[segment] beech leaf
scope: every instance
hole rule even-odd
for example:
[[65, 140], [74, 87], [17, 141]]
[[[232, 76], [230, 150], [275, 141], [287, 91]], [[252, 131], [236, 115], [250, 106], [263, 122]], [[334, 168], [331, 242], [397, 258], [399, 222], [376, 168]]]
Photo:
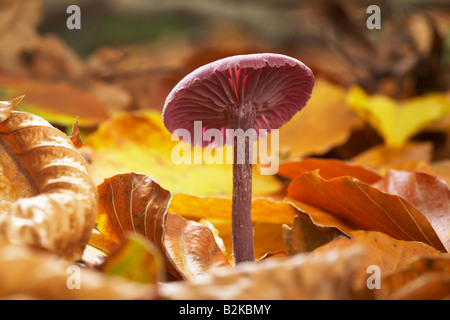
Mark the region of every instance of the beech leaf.
[[292, 181], [288, 189], [288, 197], [292, 198], [327, 211], [336, 218], [350, 223], [356, 229], [380, 231], [400, 240], [421, 241], [429, 244], [439, 250], [446, 251], [445, 247], [437, 235], [431, 224], [421, 212], [402, 197], [385, 193], [352, 177], [340, 177], [328, 180], [324, 179], [315, 172], [305, 172]]
[[384, 178], [376, 183], [374, 186], [387, 193], [400, 196], [422, 212], [431, 224], [448, 252], [450, 251], [450, 191], [446, 182], [441, 179], [423, 172], [416, 172], [389, 170]]
[[191, 281], [163, 284], [160, 288], [159, 294], [165, 299], [184, 300], [286, 300], [309, 299], [344, 299], [371, 298], [372, 294], [366, 290], [360, 291], [355, 290], [350, 280], [360, 266], [359, 261], [366, 255], [359, 247], [351, 247], [346, 250], [340, 251], [332, 251], [312, 256], [305, 254], [300, 254], [284, 259], [270, 259], [255, 263], [243, 263], [234, 268], [224, 268], [211, 271]]
[[[75, 149], [71, 141], [64, 133], [53, 127], [45, 120], [33, 114], [9, 110], [10, 114], [0, 123], [0, 203], [0, 238], [14, 244], [24, 244], [48, 249], [65, 258], [72, 259], [80, 257], [88, 240], [95, 221], [96, 212], [97, 192], [88, 174], [87, 165], [84, 159]], [[11, 104], [18, 103], [14, 99]]]
[[328, 179], [343, 176], [351, 176], [359, 180], [368, 184], [371, 184], [381, 179], [381, 175], [369, 168], [364, 166], [353, 164], [352, 162], [330, 159], [308, 158], [307, 159], [288, 161], [280, 164], [278, 175], [292, 179], [306, 171], [314, 171], [318, 170], [318, 172], [323, 178]]
[[132, 172], [130, 173], [118, 174], [107, 179], [98, 186], [99, 200], [97, 224], [97, 230], [102, 234], [93, 236], [90, 241], [91, 245], [110, 254], [110, 250], [122, 240], [128, 232], [138, 233], [150, 240], [160, 249], [165, 258], [167, 271], [177, 278], [190, 278], [215, 266], [229, 265], [225, 255], [221, 251], [216, 242], [213, 233], [208, 227], [167, 212], [171, 197], [170, 192], [161, 187], [156, 181], [145, 175]]
[[342, 237], [328, 243], [314, 250], [314, 254], [343, 249], [357, 245], [363, 248], [367, 255], [359, 261], [360, 266], [355, 273], [353, 280], [355, 288], [362, 288], [366, 286], [368, 276], [367, 269], [371, 265], [379, 266], [381, 275], [385, 275], [396, 270], [404, 267], [412, 260], [422, 256], [441, 256], [442, 254], [430, 246], [420, 242], [410, 241], [404, 241], [395, 239], [383, 233], [374, 231], [367, 231], [359, 230], [350, 232], [350, 238]]
[[394, 147], [400, 147], [407, 142], [409, 138], [440, 118], [444, 115], [450, 112], [450, 100], [445, 93], [430, 93], [426, 95], [416, 97], [403, 101], [398, 101], [383, 95], [368, 96], [360, 87], [353, 87], [349, 93], [349, 104], [351, 108], [370, 123], [379, 133], [384, 139], [387, 146]]

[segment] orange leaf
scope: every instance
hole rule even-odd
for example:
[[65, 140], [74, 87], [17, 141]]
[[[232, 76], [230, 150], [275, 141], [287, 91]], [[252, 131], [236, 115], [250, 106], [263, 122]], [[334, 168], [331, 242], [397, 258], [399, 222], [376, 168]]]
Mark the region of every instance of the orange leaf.
[[7, 95], [2, 98], [10, 99], [15, 96], [25, 93], [27, 98], [21, 106], [21, 110], [38, 114], [51, 122], [66, 126], [70, 126], [74, 120], [76, 115], [80, 115], [80, 124], [84, 126], [96, 126], [102, 121], [108, 119], [108, 111], [105, 105], [98, 101], [96, 97], [87, 91], [75, 87], [67, 82], [62, 82], [38, 81], [9, 74], [4, 74], [0, 73], [0, 87]]
[[400, 196], [422, 212], [429, 221], [447, 250], [450, 251], [450, 191], [445, 181], [441, 179], [422, 172], [413, 172], [389, 170], [384, 178], [375, 184], [374, 186], [384, 192]]
[[427, 164], [432, 160], [433, 145], [428, 142], [423, 142], [419, 143], [413, 142], [408, 142], [398, 148], [395, 148], [384, 145], [379, 145], [367, 150], [364, 152], [358, 155], [351, 160], [353, 164], [367, 166], [376, 170], [380, 173], [384, 175], [386, 171], [390, 169], [403, 170], [427, 170]]
[[[252, 200], [252, 218], [254, 233], [254, 246], [256, 260], [262, 257], [266, 254], [285, 250], [284, 241], [282, 235], [282, 225], [285, 224], [291, 225], [294, 218], [299, 212], [295, 207], [288, 203], [284, 202], [277, 202], [262, 198]], [[211, 222], [219, 231], [220, 236], [223, 240], [229, 254], [232, 252], [231, 228], [231, 199], [227, 198], [211, 197], [200, 197], [183, 194], [174, 194], [168, 211], [181, 215], [186, 218], [198, 220], [205, 219]], [[233, 261], [230, 255], [228, 260]]]
[[293, 180], [288, 189], [288, 197], [293, 198], [328, 211], [339, 220], [348, 221], [355, 227], [360, 229], [381, 231], [397, 239], [421, 241], [431, 245], [440, 250], [445, 251], [445, 248], [432, 226], [422, 213], [401, 197], [385, 193], [354, 178], [348, 177], [342, 177], [326, 180], [314, 172], [306, 172]]
[[350, 231], [351, 238], [339, 238], [315, 250], [314, 253], [320, 253], [342, 249], [356, 245], [362, 246], [366, 254], [365, 258], [360, 261], [360, 267], [354, 280], [356, 288], [362, 288], [366, 286], [366, 282], [368, 277], [367, 268], [372, 265], [380, 267], [381, 276], [385, 275], [389, 272], [392, 272], [405, 266], [413, 259], [420, 256], [438, 256], [441, 254], [433, 248], [423, 243], [418, 242], [397, 240], [383, 233], [374, 231]]
[[448, 299], [450, 296], [450, 255], [442, 255], [440, 256], [429, 256], [416, 259], [403, 268], [385, 276], [382, 280], [382, 285], [383, 290], [377, 295], [382, 299], [410, 299], [419, 300], [430, 299], [434, 300], [439, 299]]
[[344, 176], [350, 176], [368, 184], [372, 184], [382, 178], [380, 175], [371, 169], [363, 166], [356, 165], [350, 162], [328, 159], [309, 158], [297, 161], [291, 161], [280, 164], [278, 174], [284, 177], [292, 179], [306, 171], [313, 171], [317, 170], [321, 177], [328, 179]]

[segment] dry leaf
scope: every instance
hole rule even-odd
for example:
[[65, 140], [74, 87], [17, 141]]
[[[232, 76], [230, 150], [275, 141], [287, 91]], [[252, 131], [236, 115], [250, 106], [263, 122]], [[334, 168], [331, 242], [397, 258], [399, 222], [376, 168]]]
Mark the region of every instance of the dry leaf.
[[407, 241], [397, 240], [383, 233], [374, 231], [364, 231], [360, 230], [350, 232], [350, 238], [342, 237], [326, 244], [316, 249], [313, 253], [322, 253], [359, 245], [365, 249], [366, 255], [363, 259], [360, 259], [359, 264], [353, 280], [355, 288], [362, 288], [366, 287], [367, 280], [370, 274], [367, 273], [368, 267], [374, 265], [379, 267], [382, 276], [401, 268], [407, 265], [411, 259], [421, 256], [438, 256], [441, 254], [433, 248], [421, 242]]
[[[282, 251], [286, 251], [282, 233], [282, 224], [291, 225], [293, 220], [300, 212], [289, 203], [274, 201], [262, 198], [257, 198], [252, 201], [252, 222], [254, 233], [254, 241], [255, 259], [263, 258], [266, 254]], [[226, 247], [229, 256], [229, 260], [233, 261], [231, 254], [232, 250], [231, 225], [231, 206], [232, 202], [230, 198], [208, 197], [200, 197], [183, 194], [174, 194], [168, 211], [181, 215], [185, 218], [199, 220], [204, 219], [212, 223], [217, 230]]]
[[48, 300], [52, 299], [59, 300], [104, 300], [109, 299], [113, 300], [124, 299], [149, 299], [155, 297], [155, 286], [145, 285], [129, 281], [119, 277], [108, 277], [101, 273], [75, 265], [68, 264], [52, 255], [20, 246], [2, 246], [0, 248], [0, 299], [13, 298], [11, 299], [23, 298]]
[[[119, 172], [127, 172], [132, 171], [145, 173], [151, 175], [162, 185], [170, 190], [172, 194], [185, 193], [202, 196], [232, 196], [232, 164], [206, 164], [202, 159], [202, 149], [187, 147], [191, 152], [192, 157], [199, 158], [202, 164], [188, 163], [177, 164], [171, 159], [175, 146], [183, 142], [177, 141], [171, 141], [171, 135], [164, 126], [159, 112], [152, 112], [148, 114], [135, 113], [115, 116], [108, 121], [99, 126], [98, 130], [86, 138], [84, 151], [90, 154], [92, 161], [90, 168], [91, 177], [98, 185], [105, 179]], [[282, 188], [282, 184], [273, 175], [261, 175], [255, 167], [253, 175], [253, 196], [262, 196], [277, 192]], [[224, 156], [232, 149], [224, 149]]]
[[10, 99], [18, 95], [26, 94], [26, 98], [20, 106], [20, 110], [40, 115], [48, 121], [55, 124], [70, 127], [73, 123], [77, 115], [79, 116], [80, 126], [95, 126], [110, 116], [106, 106], [99, 101], [96, 97], [86, 90], [78, 88], [68, 82], [53, 82], [41, 80], [35, 80], [10, 74], [0, 73], [0, 89], [2, 89], [3, 98]]
[[369, 96], [360, 88], [354, 86], [349, 93], [349, 105], [354, 110], [363, 118], [367, 120], [379, 133], [383, 137], [386, 144], [391, 147], [400, 147], [406, 143], [413, 135], [419, 132], [430, 124], [437, 120], [450, 111], [450, 100], [445, 93], [432, 93], [400, 102], [386, 96], [380, 95]]
[[298, 200], [327, 211], [337, 219], [348, 223], [357, 229], [381, 231], [397, 239], [419, 241], [429, 244], [439, 250], [446, 251], [445, 247], [437, 235], [431, 224], [421, 212], [401, 197], [385, 193], [352, 177], [341, 177], [328, 180], [324, 179], [314, 172], [306, 172], [293, 180], [288, 189], [288, 197]]
[[359, 248], [353, 247], [343, 251], [332, 251], [312, 256], [306, 254], [293, 256], [283, 259], [270, 259], [255, 263], [243, 263], [235, 268], [213, 270], [191, 281], [165, 284], [160, 287], [159, 293], [164, 299], [187, 300], [286, 300], [309, 299], [343, 299], [370, 298], [370, 293], [364, 292], [356, 292], [350, 281], [355, 273], [364, 254]]
[[414, 172], [390, 170], [383, 179], [372, 185], [389, 194], [397, 195], [406, 200], [416, 208], [421, 211], [431, 224], [448, 252], [450, 251], [450, 191], [446, 182], [439, 178], [422, 172]]
[[120, 276], [140, 283], [155, 284], [165, 279], [164, 269], [164, 260], [158, 248], [143, 236], [135, 233], [129, 233], [124, 239], [99, 268], [104, 273], [108, 275]]
[[77, 117], [74, 122], [72, 128], [72, 132], [69, 136], [70, 139], [74, 145], [77, 149], [81, 148], [83, 145], [82, 139], [81, 138], [79, 129], [78, 122], [79, 117]]
[[283, 225], [283, 236], [285, 241], [287, 253], [291, 255], [305, 252], [309, 252], [327, 243], [333, 239], [343, 235], [337, 228], [331, 227], [325, 227], [317, 226], [307, 214], [303, 214], [295, 217], [294, 219], [292, 229], [286, 225]]
[[280, 140], [280, 154], [281, 158], [295, 158], [325, 153], [332, 148], [345, 143], [354, 129], [361, 127], [362, 122], [359, 118], [346, 104], [346, 93], [345, 89], [318, 78], [316, 82], [310, 99], [306, 107], [279, 130]]
[[308, 158], [296, 161], [288, 161], [280, 164], [278, 175], [291, 179], [292, 179], [306, 171], [314, 171], [318, 170], [319, 175], [324, 178], [327, 179], [344, 176], [351, 176], [365, 183], [370, 184], [374, 183], [382, 177], [372, 169], [349, 162], [345, 161], [330, 159]]
[[383, 290], [377, 293], [377, 299], [393, 299], [397, 300], [401, 299], [428, 300], [444, 299], [448, 300], [450, 296], [450, 255], [442, 255], [436, 256], [422, 257], [414, 260], [406, 266], [383, 277], [381, 286]]
[[163, 239], [163, 244], [167, 255], [178, 272], [186, 279], [191, 279], [209, 270], [224, 267], [231, 267], [225, 254], [221, 251], [211, 230], [203, 224], [187, 220], [175, 214], [169, 212], [166, 218]]
[[131, 232], [141, 234], [156, 244], [164, 255], [167, 269], [175, 278], [190, 278], [211, 268], [229, 265], [226, 257], [217, 245], [214, 235], [208, 227], [167, 212], [168, 206], [171, 199], [170, 193], [153, 180], [144, 174], [128, 173], [119, 174], [107, 179], [98, 186], [99, 200], [99, 205], [97, 221], [97, 229], [102, 234], [91, 238], [90, 245], [103, 250], [107, 253], [111, 253], [108, 250], [123, 239], [126, 233]]
[[379, 145], [369, 149], [358, 155], [350, 161], [356, 165], [360, 165], [367, 166], [376, 170], [382, 175], [384, 175], [388, 169], [403, 170], [416, 170], [429, 171], [428, 164], [431, 162], [433, 154], [433, 145], [429, 142], [407, 142], [399, 148], [395, 148], [384, 145]]
[[69, 138], [42, 118], [28, 113], [12, 111], [10, 115], [0, 125], [0, 182], [1, 186], [0, 197], [1, 206], [0, 213], [0, 238], [15, 244], [24, 244], [46, 248], [68, 259], [79, 258], [88, 240], [95, 221], [97, 196], [97, 192], [88, 174], [85, 160], [75, 149]]

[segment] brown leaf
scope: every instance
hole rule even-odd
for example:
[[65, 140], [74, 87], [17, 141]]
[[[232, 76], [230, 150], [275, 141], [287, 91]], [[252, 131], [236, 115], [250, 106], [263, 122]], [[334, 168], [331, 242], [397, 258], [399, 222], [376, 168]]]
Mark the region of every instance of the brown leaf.
[[381, 231], [397, 239], [421, 241], [431, 245], [439, 250], [445, 251], [445, 248], [432, 226], [423, 214], [416, 208], [399, 196], [385, 193], [354, 178], [348, 177], [341, 177], [328, 180], [324, 179], [314, 172], [306, 172], [293, 180], [288, 189], [288, 197], [301, 201], [324, 210], [328, 212], [338, 219], [349, 223], [357, 229]]
[[[103, 236], [94, 236], [90, 244], [107, 252], [115, 244], [119, 243], [127, 232], [133, 232], [144, 235], [148, 239], [154, 242], [164, 254], [167, 263], [166, 267], [171, 274], [177, 278], [191, 278], [197, 274], [216, 266], [228, 265], [226, 257], [220, 250], [215, 241], [213, 233], [205, 226], [195, 222], [186, 220], [176, 215], [166, 212], [171, 198], [170, 192], [164, 189], [152, 179], [143, 174], [131, 173], [119, 174], [107, 179], [98, 186], [99, 198], [99, 205], [97, 223], [97, 228]], [[197, 246], [191, 246], [194, 242]]]
[[7, 119], [15, 108], [17, 104], [21, 102], [23, 100], [24, 96], [19, 96], [21, 97], [18, 97], [9, 101], [0, 101], [0, 123]]
[[351, 176], [367, 184], [371, 184], [381, 179], [381, 176], [372, 169], [362, 166], [356, 165], [350, 162], [331, 159], [308, 158], [302, 160], [285, 162], [280, 164], [278, 174], [284, 177], [292, 179], [306, 171], [314, 171], [318, 170], [319, 175], [325, 179], [329, 179], [344, 176]]
[[162, 247], [162, 227], [171, 197], [170, 192], [164, 189], [156, 182], [151, 178], [143, 174], [138, 174], [133, 173], [119, 174], [107, 179], [101, 184], [97, 188], [99, 196], [97, 222], [97, 229], [105, 236], [115, 243], [119, 243], [124, 237], [127, 232], [135, 232], [143, 235], [148, 239], [154, 241], [157, 246]]
[[12, 111], [9, 117], [0, 124], [0, 182], [1, 186], [0, 197], [1, 206], [0, 211], [0, 239], [16, 244], [24, 244], [46, 248], [67, 259], [80, 258], [95, 222], [97, 195], [95, 187], [89, 177], [85, 160], [74, 148], [67, 136], [40, 117], [28, 113]]
[[229, 267], [230, 265], [225, 254], [221, 251], [216, 242], [212, 231], [207, 227], [202, 224], [192, 221], [187, 220], [175, 214], [168, 212], [166, 219], [163, 239], [164, 247], [169, 258], [183, 278], [190, 279], [209, 270], [221, 267]]
[[374, 186], [387, 193], [399, 196], [406, 200], [421, 212], [426, 217], [433, 227], [441, 241], [447, 250], [450, 251], [450, 191], [445, 181], [434, 176], [421, 172], [414, 172], [390, 170], [383, 179], [377, 182]]
[[334, 227], [321, 227], [316, 225], [308, 215], [297, 215], [294, 219], [292, 229], [286, 225], [283, 225], [283, 236], [286, 245], [287, 253], [291, 255], [305, 252], [309, 252], [327, 243], [333, 239], [344, 234]]
[[38, 114], [50, 122], [64, 126], [68, 126], [72, 125], [77, 114], [80, 118], [80, 126], [96, 126], [102, 121], [107, 119], [109, 115], [106, 106], [98, 101], [96, 97], [86, 90], [78, 88], [68, 82], [53, 82], [41, 80], [37, 81], [32, 79], [10, 74], [0, 73], [0, 87], [4, 92], [2, 98], [9, 99], [22, 94], [26, 93], [26, 99], [20, 106], [20, 110]]
[[414, 260], [409, 264], [401, 269], [387, 275], [383, 277], [381, 286], [383, 290], [377, 293], [378, 299], [407, 299], [422, 300], [429, 299], [433, 300], [440, 299], [448, 299], [450, 296], [450, 255], [442, 255], [436, 256], [422, 257]]
[[[252, 201], [252, 222], [254, 233], [254, 242], [255, 258], [258, 259], [269, 253], [281, 251], [285, 251], [285, 247], [282, 232], [282, 224], [291, 225], [294, 217], [300, 212], [294, 207], [290, 203], [274, 201], [263, 198], [257, 198]], [[218, 197], [200, 197], [184, 194], [174, 194], [168, 211], [181, 215], [186, 218], [197, 220], [205, 219], [211, 222], [218, 230], [220, 236], [223, 240], [228, 253], [231, 254], [232, 250], [231, 227], [231, 199]], [[232, 256], [230, 255], [228, 260], [233, 261]]]
[[321, 253], [329, 251], [333, 251], [357, 245], [361, 246], [366, 251], [366, 256], [359, 261], [360, 265], [356, 272], [354, 279], [354, 286], [357, 288], [362, 288], [366, 286], [367, 279], [369, 275], [367, 272], [367, 268], [372, 265], [378, 266], [380, 269], [381, 276], [385, 275], [389, 272], [392, 272], [405, 266], [413, 259], [420, 256], [438, 256], [441, 254], [433, 248], [421, 242], [407, 241], [397, 240], [383, 233], [374, 231], [363, 231], [359, 230], [350, 232], [350, 238], [342, 237], [320, 247], [313, 252], [316, 253]]
[[[156, 291], [154, 286], [141, 284], [118, 277], [108, 277], [91, 269], [85, 268], [70, 264], [52, 255], [21, 246], [8, 245], [10, 246], [0, 245], [0, 297], [0, 299], [20, 299], [65, 300], [88, 300], [149, 299], [155, 297]], [[79, 288], [75, 287], [78, 283]]]
[[170, 283], [162, 285], [159, 293], [164, 299], [211, 300], [279, 300], [315, 299], [343, 299], [370, 298], [370, 293], [355, 291], [350, 281], [359, 266], [359, 261], [365, 254], [356, 246], [340, 252], [332, 251], [312, 256], [305, 254], [301, 254], [283, 259], [270, 259], [255, 263], [240, 264], [235, 268], [225, 268], [213, 270], [200, 277], [187, 282]]
[[70, 139], [74, 145], [77, 149], [81, 148], [83, 145], [83, 143], [80, 134], [78, 123], [78, 118], [80, 117], [77, 117], [74, 122], [72, 128], [72, 132], [69, 136]]

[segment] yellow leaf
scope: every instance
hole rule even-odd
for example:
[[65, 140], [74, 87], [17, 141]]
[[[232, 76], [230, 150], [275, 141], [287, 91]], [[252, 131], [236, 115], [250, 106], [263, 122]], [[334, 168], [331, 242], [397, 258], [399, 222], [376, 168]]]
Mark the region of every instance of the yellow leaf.
[[[127, 114], [115, 116], [100, 126], [97, 131], [86, 138], [84, 149], [79, 149], [88, 153], [92, 161], [90, 168], [91, 176], [95, 183], [99, 184], [105, 179], [119, 172], [127, 172], [131, 171], [144, 173], [151, 176], [173, 194], [180, 193], [185, 193], [202, 196], [210, 196], [214, 195], [231, 196], [232, 190], [232, 164], [206, 164], [202, 159], [202, 148], [187, 147], [193, 157], [199, 157], [201, 163], [196, 165], [193, 161], [189, 164], [184, 163], [176, 164], [172, 159], [172, 153], [176, 145], [183, 143], [179, 141], [171, 141], [171, 134], [167, 131], [162, 122], [160, 113], [155, 111], [147, 114]], [[255, 167], [253, 175], [253, 195], [268, 195], [279, 191], [282, 187], [280, 182], [273, 176], [259, 174]]]
[[350, 107], [373, 126], [385, 140], [386, 145], [393, 147], [401, 147], [411, 137], [450, 111], [450, 99], [443, 93], [432, 93], [422, 96], [413, 98], [403, 101], [397, 101], [389, 97], [382, 95], [377, 95], [369, 96], [360, 87], [354, 87], [349, 91], [348, 102]]
[[295, 158], [302, 157], [314, 154], [321, 154], [325, 153], [334, 147], [338, 146], [346, 142], [350, 136], [353, 130], [361, 126], [362, 122], [358, 115], [347, 106], [346, 101], [346, 90], [323, 79], [317, 78], [311, 97], [307, 105], [302, 111], [298, 113], [287, 123], [279, 130], [280, 142], [280, 158]]

